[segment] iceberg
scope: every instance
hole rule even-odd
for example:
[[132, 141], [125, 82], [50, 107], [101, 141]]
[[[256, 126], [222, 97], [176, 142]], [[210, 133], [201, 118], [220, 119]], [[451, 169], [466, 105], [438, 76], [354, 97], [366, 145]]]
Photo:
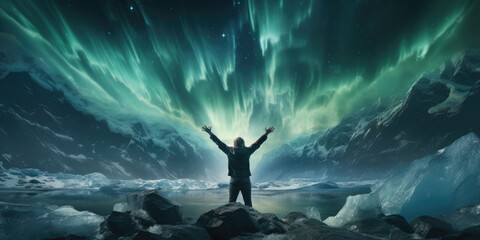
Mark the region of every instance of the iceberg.
[[324, 222], [332, 226], [341, 226], [349, 222], [381, 215], [400, 214], [410, 221], [416, 217], [423, 215], [436, 216], [453, 212], [458, 208], [478, 202], [480, 198], [480, 140], [475, 133], [470, 133], [458, 139], [449, 146], [440, 150], [436, 153], [414, 161], [372, 187], [372, 192], [368, 194], [349, 196], [345, 204], [336, 216], [327, 218]]
[[98, 234], [100, 222], [104, 221], [104, 217], [95, 214], [87, 211], [78, 211], [70, 206], [58, 206], [39, 203], [35, 204], [19, 204], [0, 202], [0, 230], [0, 239], [43, 239], [55, 237], [64, 237], [70, 235], [83, 236], [92, 239]]

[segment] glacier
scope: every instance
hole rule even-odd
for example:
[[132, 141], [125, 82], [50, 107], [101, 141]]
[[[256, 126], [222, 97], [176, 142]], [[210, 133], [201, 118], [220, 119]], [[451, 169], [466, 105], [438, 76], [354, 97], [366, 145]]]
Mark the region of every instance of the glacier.
[[416, 217], [423, 215], [437, 216], [453, 212], [461, 207], [478, 202], [480, 198], [480, 138], [474, 133], [470, 133], [458, 139], [446, 148], [440, 150], [435, 154], [416, 160], [373, 186], [372, 191], [368, 194], [349, 196], [344, 206], [335, 217], [329, 217], [324, 222], [331, 226], [341, 226], [349, 222], [381, 215], [400, 214], [410, 221]]
[[[37, 169], [29, 168], [24, 169], [14, 168], [7, 169], [3, 167], [2, 162], [0, 162], [0, 188], [7, 189], [53, 190], [56, 189], [86, 189], [116, 191], [130, 191], [159, 189], [164, 190], [206, 190], [213, 189], [228, 188], [228, 182], [221, 182], [195, 179], [165, 179], [149, 180], [139, 179], [123, 180], [111, 179], [100, 173], [94, 173], [83, 175], [60, 173], [51, 173]], [[252, 182], [252, 189], [271, 190], [292, 190], [310, 187], [316, 187], [316, 189], [329, 188], [367, 188], [373, 185], [376, 181], [344, 182], [323, 182], [305, 178], [294, 178], [286, 180], [281, 180], [265, 182]]]

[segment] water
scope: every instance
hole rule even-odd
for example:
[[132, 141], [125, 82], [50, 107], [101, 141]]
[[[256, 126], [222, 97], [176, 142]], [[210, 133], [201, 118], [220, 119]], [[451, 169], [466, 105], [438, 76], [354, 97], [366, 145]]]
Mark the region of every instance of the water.
[[[288, 191], [270, 190], [252, 190], [252, 195], [253, 207], [264, 213], [273, 213], [280, 217], [284, 216], [290, 212], [295, 211], [308, 212], [314, 216], [320, 216], [324, 219], [329, 216], [335, 215], [341, 208], [345, 202], [347, 196], [366, 193], [371, 190], [367, 188], [352, 188], [348, 189], [335, 189], [311, 191], [304, 191], [292, 190]], [[66, 205], [70, 205], [80, 211], [89, 211], [104, 216], [110, 214], [115, 203], [125, 202], [125, 195], [130, 192], [103, 191], [94, 190], [0, 190], [0, 201], [4, 202], [19, 203], [28, 203], [43, 202], [59, 206]], [[216, 189], [218, 190], [159, 191], [160, 194], [179, 203], [182, 207], [184, 217], [189, 217], [196, 220], [201, 214], [224, 204], [228, 201], [228, 189]], [[242, 195], [236, 200], [243, 203]]]

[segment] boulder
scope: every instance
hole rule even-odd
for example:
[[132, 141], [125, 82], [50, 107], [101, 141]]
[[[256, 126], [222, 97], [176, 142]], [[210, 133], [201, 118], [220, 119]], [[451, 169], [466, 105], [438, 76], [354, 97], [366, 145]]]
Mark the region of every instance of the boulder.
[[480, 224], [479, 226], [475, 226], [467, 228], [461, 231], [460, 239], [464, 239], [467, 240], [467, 239], [471, 240], [476, 239], [480, 239]]
[[316, 219], [308, 218], [310, 219], [299, 219], [292, 224], [290, 229], [287, 233], [285, 239], [292, 240], [316, 239], [329, 240], [341, 240], [345, 239], [354, 240], [361, 240], [374, 239], [350, 231], [346, 229], [342, 228], [337, 228], [328, 226], [322, 222]]
[[113, 211], [105, 220], [105, 221], [101, 223], [101, 228], [100, 233], [103, 234], [105, 239], [114, 239], [120, 236], [129, 236], [136, 232], [138, 229], [137, 225], [129, 213], [130, 212], [125, 212], [127, 213]]
[[424, 238], [438, 238], [447, 235], [453, 231], [453, 229], [451, 225], [441, 220], [428, 216], [420, 216], [412, 221], [410, 224], [414, 230], [417, 234]]
[[289, 229], [303, 228], [308, 227], [306, 228], [311, 228], [327, 226], [328, 225], [318, 219], [310, 218], [300, 218], [293, 222], [289, 225]]
[[476, 240], [480, 239], [480, 226], [472, 226], [474, 227], [469, 227], [464, 229], [460, 232], [455, 232], [446, 236], [441, 238], [443, 240]]
[[361, 233], [365, 235], [373, 236], [392, 240], [396, 239], [400, 240], [401, 239], [408, 239], [413, 238], [407, 233], [401, 230], [396, 226], [389, 223], [380, 218], [367, 218], [365, 219], [359, 220], [347, 223], [343, 227], [353, 232]]
[[405, 218], [400, 215], [390, 215], [388, 216], [383, 217], [383, 218], [384, 221], [397, 227], [401, 230], [405, 232], [410, 234], [414, 233], [414, 230], [406, 220]]
[[275, 214], [269, 213], [266, 213], [255, 216], [258, 222], [259, 226], [261, 232], [265, 234], [271, 234], [273, 233], [282, 234], [286, 232], [288, 228], [288, 225], [286, 224], [278, 218]]
[[73, 235], [68, 235], [64, 237], [58, 237], [46, 239], [47, 240], [87, 240], [88, 238], [88, 237]]
[[244, 232], [251, 233], [259, 232], [260, 228], [257, 219], [253, 215], [260, 214], [255, 210], [240, 203], [229, 203], [227, 204], [209, 211], [200, 216], [196, 223], [197, 226], [206, 228], [208, 232], [213, 239], [229, 239], [239, 235]]
[[191, 225], [156, 225], [150, 229], [149, 227], [149, 232], [140, 231], [135, 235], [133, 239], [150, 239], [173, 240], [182, 240], [186, 239], [205, 240], [209, 240], [211, 239], [208, 233], [205, 228], [203, 228]]
[[131, 239], [134, 240], [164, 240], [166, 239], [161, 236], [153, 233], [146, 231], [140, 231], [134, 235]]
[[275, 234], [267, 235], [260, 232], [256, 233], [243, 233], [240, 235], [230, 239], [231, 240], [284, 240], [285, 239], [285, 235], [281, 235]]
[[146, 211], [157, 224], [172, 224], [170, 225], [180, 224], [182, 221], [182, 213], [181, 206], [177, 203], [161, 196], [154, 190], [149, 190], [135, 193], [127, 195], [127, 202], [129, 206], [132, 210], [136, 210], [141, 209]]
[[157, 223], [156, 222], [145, 210], [141, 209], [129, 212], [128, 212], [132, 218], [140, 228], [147, 229], [147, 228], [155, 225]]
[[294, 222], [298, 219], [304, 218], [308, 218], [307, 217], [304, 213], [298, 212], [291, 212], [285, 216], [282, 220], [288, 224], [290, 224]]

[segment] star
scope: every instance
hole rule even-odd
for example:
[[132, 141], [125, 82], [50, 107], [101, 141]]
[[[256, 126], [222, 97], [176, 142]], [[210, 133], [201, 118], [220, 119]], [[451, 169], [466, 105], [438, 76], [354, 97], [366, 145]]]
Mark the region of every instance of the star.
[[226, 37], [226, 34], [224, 33], [223, 32], [221, 36], [224, 38]]
[[134, 10], [134, 9], [133, 5], [132, 5], [128, 8], [132, 11]]

